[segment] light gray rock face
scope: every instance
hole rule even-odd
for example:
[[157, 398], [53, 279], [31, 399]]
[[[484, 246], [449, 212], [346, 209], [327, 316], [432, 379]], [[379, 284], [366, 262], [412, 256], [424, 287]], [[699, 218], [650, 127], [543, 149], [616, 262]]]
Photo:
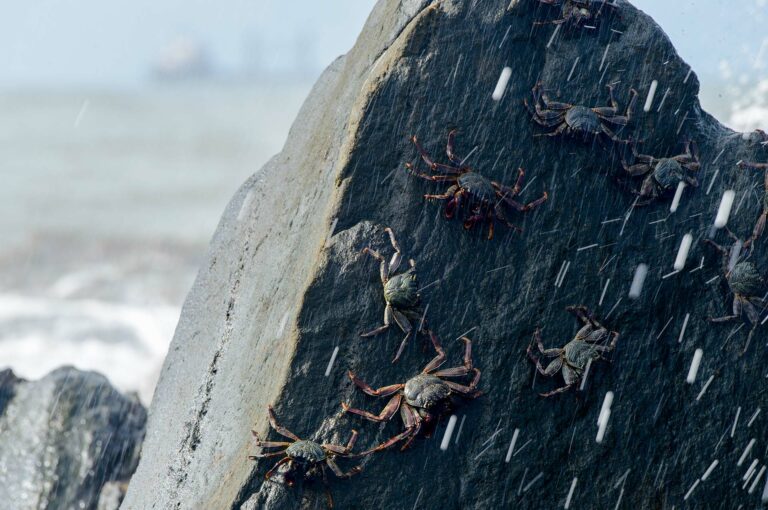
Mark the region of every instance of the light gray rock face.
[[[359, 251], [369, 245], [390, 254], [382, 227], [393, 227], [407, 256], [416, 259], [430, 325], [443, 339], [452, 366], [460, 363], [459, 335], [470, 330], [484, 396], [459, 408], [459, 435], [445, 453], [437, 447], [446, 425], [439, 423], [432, 439], [418, 439], [406, 453], [393, 450], [362, 460], [366, 471], [350, 480], [331, 481], [338, 508], [562, 508], [573, 478], [578, 478], [571, 507], [602, 507], [681, 508], [687, 491], [716, 458], [721, 466], [684, 501], [707, 508], [756, 507], [760, 497], [733, 483], [745, 471], [734, 466], [751, 437], [764, 436], [763, 416], [747, 427], [746, 421], [758, 407], [766, 408], [764, 326], [757, 329], [750, 349], [740, 357], [749, 328], [706, 323], [707, 316], [723, 315], [733, 301], [720, 274], [720, 257], [702, 245], [724, 190], [734, 188], [739, 199], [729, 226], [741, 236], [748, 236], [762, 207], [762, 174], [736, 168], [738, 160], [768, 160], [757, 138], [734, 133], [700, 110], [697, 79], [653, 20], [624, 1], [594, 29], [534, 27], [535, 20], [552, 19], [560, 11], [533, 0], [402, 2], [381, 0], [353, 50], [326, 70], [300, 113], [284, 150], [242, 187], [225, 212], [206, 262], [186, 303], [152, 405], [143, 458], [121, 508], [318, 508], [325, 504], [321, 483], [292, 489], [262, 479], [276, 459], [253, 463], [250, 429], [279, 441], [268, 429], [266, 406], [273, 403], [281, 423], [303, 438], [343, 443], [352, 428], [360, 430], [359, 450], [376, 444], [402, 431], [398, 416], [381, 426], [339, 413], [341, 400], [377, 413], [386, 402], [362, 394], [345, 375], [349, 368], [376, 387], [404, 381], [419, 371], [433, 354], [421, 338], [410, 343], [398, 365], [390, 362], [402, 335], [396, 329], [370, 340], [357, 335], [382, 323], [383, 307], [377, 264]], [[700, 187], [686, 189], [679, 210], [670, 216], [668, 199], [632, 210], [640, 180], [627, 177], [620, 160], [632, 156], [619, 145], [543, 136], [522, 104], [540, 80], [557, 100], [588, 106], [607, 106], [610, 82], [623, 111], [633, 86], [641, 93], [633, 124], [619, 133], [643, 142], [640, 152], [660, 156], [679, 154], [684, 140], [695, 139], [701, 149]], [[450, 128], [459, 128], [456, 152], [485, 177], [513, 185], [520, 165], [528, 171], [520, 201], [531, 201], [547, 190], [550, 199], [535, 212], [507, 214], [525, 230], [520, 235], [498, 226], [494, 241], [443, 217], [441, 203], [425, 203], [422, 194], [443, 192], [448, 186], [416, 179], [403, 166], [419, 158], [408, 137], [415, 134], [438, 161], [445, 162], [445, 139]], [[596, 364], [584, 390], [549, 399], [538, 396], [563, 382], [536, 377], [525, 353], [536, 326], [542, 327], [547, 347], [560, 347], [573, 337], [576, 327], [563, 308], [580, 303], [590, 307], [607, 326], [622, 333], [611, 363]], [[595, 444], [601, 402], [608, 389], [616, 393], [605, 441]], [[679, 244], [686, 232], [695, 236], [686, 271], [670, 275]], [[643, 262], [651, 267], [640, 299], [626, 297], [636, 266]], [[684, 381], [695, 348], [706, 352], [695, 385]], [[502, 67], [513, 69], [502, 101], [490, 100]], [[753, 252], [753, 261], [766, 274], [763, 239]], [[503, 462], [515, 428], [520, 430], [515, 456]], [[654, 79], [659, 87], [647, 113], [642, 108]], [[742, 418], [732, 434], [725, 434], [739, 406]], [[335, 346], [340, 350], [328, 377], [325, 372]], [[710, 376], [712, 380], [701, 399], [695, 399]]]
[[[61, 367], [39, 381], [29, 382], [16, 378], [10, 370], [0, 372], [0, 508], [17, 510], [34, 509], [97, 508], [103, 486], [113, 483], [126, 484], [137, 465], [146, 422], [146, 412], [136, 396], [123, 396], [100, 374]], [[104, 508], [118, 508], [121, 493], [113, 506]]]

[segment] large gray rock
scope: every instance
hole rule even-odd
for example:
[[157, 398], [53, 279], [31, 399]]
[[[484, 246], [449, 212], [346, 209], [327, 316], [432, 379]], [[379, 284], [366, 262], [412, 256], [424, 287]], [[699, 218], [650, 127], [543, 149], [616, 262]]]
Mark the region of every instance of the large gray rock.
[[[101, 375], [66, 367], [55, 370], [38, 381], [29, 382], [16, 378], [10, 370], [0, 371], [0, 508], [17, 510], [34, 509], [96, 509], [100, 501], [103, 486], [127, 482], [137, 465], [146, 422], [146, 412], [136, 396], [123, 396]], [[98, 506], [104, 510], [119, 506], [120, 494], [112, 497], [113, 504]]]
[[[350, 368], [376, 386], [401, 382], [418, 371], [432, 355], [421, 340], [411, 342], [399, 364], [389, 363], [401, 336], [397, 330], [369, 340], [357, 334], [380, 324], [383, 310], [377, 266], [359, 250], [369, 244], [391, 253], [381, 229], [393, 227], [406, 253], [417, 260], [431, 325], [444, 340], [452, 365], [459, 363], [460, 346], [454, 339], [467, 330], [475, 342], [475, 363], [483, 372], [483, 396], [459, 409], [460, 435], [445, 453], [434, 440], [418, 440], [408, 452], [389, 451], [364, 460], [365, 472], [351, 480], [332, 483], [338, 508], [561, 508], [576, 476], [572, 508], [681, 508], [686, 494], [715, 458], [720, 463], [707, 480], [700, 482], [685, 504], [711, 508], [756, 507], [762, 490], [748, 494], [738, 482], [749, 464], [736, 465], [750, 438], [757, 438], [752, 457], [765, 452], [765, 413], [746, 426], [758, 407], [766, 410], [765, 326], [757, 329], [751, 350], [740, 357], [747, 329], [706, 323], [706, 316], [725, 314], [732, 301], [719, 275], [720, 259], [701, 245], [725, 188], [738, 193], [731, 229], [746, 237], [761, 211], [762, 175], [735, 167], [740, 159], [767, 159], [757, 140], [726, 129], [699, 108], [697, 79], [656, 24], [625, 1], [595, 29], [559, 30], [531, 25], [557, 12], [533, 0], [403, 2], [380, 0], [354, 48], [326, 71], [300, 113], [284, 150], [242, 187], [225, 212], [206, 262], [186, 303], [151, 408], [145, 451], [122, 508], [315, 508], [324, 505], [321, 485], [291, 490], [262, 480], [272, 461], [252, 463], [250, 428], [267, 435], [266, 404], [274, 403], [281, 422], [302, 437], [343, 442], [352, 427], [361, 430], [360, 449], [377, 443], [401, 431], [399, 418], [380, 426], [338, 413], [341, 399], [377, 412], [385, 402], [360, 394], [345, 375]], [[679, 210], [670, 216], [668, 201], [630, 211], [635, 198], [616, 182], [622, 173], [620, 149], [561, 138], [541, 138], [521, 102], [540, 79], [562, 100], [590, 106], [608, 105], [606, 84], [613, 83], [623, 108], [632, 86], [640, 91], [640, 108], [654, 79], [659, 83], [655, 102], [623, 135], [643, 140], [642, 152], [658, 155], [677, 154], [684, 139], [696, 139], [701, 149], [700, 188], [686, 190]], [[421, 194], [446, 189], [408, 176], [402, 165], [418, 158], [407, 137], [414, 133], [441, 162], [447, 131], [459, 127], [457, 151], [484, 175], [510, 184], [520, 165], [528, 170], [528, 184], [520, 199], [531, 200], [548, 190], [550, 198], [538, 211], [511, 217], [526, 229], [522, 235], [499, 229], [493, 242], [442, 217], [440, 205], [425, 203]], [[622, 337], [611, 364], [596, 364], [585, 391], [543, 400], [539, 395], [559, 382], [536, 378], [525, 353], [535, 327], [541, 326], [549, 348], [572, 339], [576, 326], [563, 307], [584, 303]], [[616, 395], [605, 442], [595, 444], [596, 423], [604, 393], [610, 389]], [[681, 238], [690, 231], [695, 239], [686, 271], [669, 276]], [[626, 296], [637, 264], [651, 266], [641, 298], [633, 301]], [[514, 70], [503, 100], [494, 103], [490, 96], [504, 65]], [[696, 384], [684, 383], [696, 347], [705, 352]], [[520, 429], [516, 455], [504, 462], [515, 429]], [[329, 377], [323, 375], [335, 346], [341, 349]], [[753, 258], [766, 273], [764, 241]], [[711, 375], [712, 380], [701, 399], [696, 398]]]

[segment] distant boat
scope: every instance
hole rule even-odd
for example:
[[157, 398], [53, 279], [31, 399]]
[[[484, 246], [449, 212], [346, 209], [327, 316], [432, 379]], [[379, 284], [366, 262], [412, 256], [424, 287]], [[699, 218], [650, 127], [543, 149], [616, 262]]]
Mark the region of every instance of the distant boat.
[[163, 81], [182, 81], [206, 79], [213, 75], [213, 69], [209, 55], [202, 44], [188, 37], [179, 36], [173, 40], [160, 51], [152, 67], [152, 74], [155, 79]]

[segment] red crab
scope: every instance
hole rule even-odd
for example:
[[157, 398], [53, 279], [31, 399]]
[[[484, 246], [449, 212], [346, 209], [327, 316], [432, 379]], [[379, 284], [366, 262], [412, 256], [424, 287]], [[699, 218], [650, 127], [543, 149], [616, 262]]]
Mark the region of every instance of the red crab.
[[424, 161], [436, 175], [431, 175], [419, 172], [410, 163], [406, 164], [407, 169], [416, 176], [434, 182], [448, 182], [451, 186], [442, 194], [425, 194], [424, 197], [429, 200], [445, 200], [445, 217], [451, 220], [464, 205], [465, 210], [464, 229], [471, 230], [475, 224], [484, 222], [488, 224], [488, 240], [492, 239], [494, 234], [494, 224], [496, 220], [521, 233], [522, 229], [512, 224], [507, 218], [501, 206], [502, 203], [519, 212], [527, 212], [542, 204], [549, 197], [545, 191], [539, 199], [526, 204], [520, 203], [514, 199], [521, 191], [525, 173], [523, 169], [519, 169], [517, 181], [513, 188], [491, 180], [474, 171], [468, 166], [454, 152], [454, 145], [456, 130], [452, 130], [448, 136], [446, 154], [454, 166], [435, 162], [420, 145], [415, 135], [411, 138]]

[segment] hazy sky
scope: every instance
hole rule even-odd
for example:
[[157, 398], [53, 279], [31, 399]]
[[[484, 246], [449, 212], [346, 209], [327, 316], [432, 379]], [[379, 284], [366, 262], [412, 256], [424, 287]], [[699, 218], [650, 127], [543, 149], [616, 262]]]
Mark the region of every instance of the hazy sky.
[[[217, 0], [39, 0], [20, 1], [0, 0], [0, 86], [132, 86], [145, 81], [151, 64], [162, 47], [179, 35], [189, 35], [205, 44], [218, 68], [226, 71], [240, 68], [245, 61], [259, 59], [265, 65], [275, 67], [277, 62], [295, 58], [297, 42], [304, 41], [308, 51], [304, 56], [317, 71], [351, 46], [375, 0]], [[737, 72], [751, 69], [768, 35], [764, 29], [768, 20], [768, 0], [634, 0], [634, 4], [651, 14], [669, 34], [684, 57], [700, 75], [717, 74], [726, 63]], [[768, 62], [768, 48], [763, 48], [763, 66]]]

